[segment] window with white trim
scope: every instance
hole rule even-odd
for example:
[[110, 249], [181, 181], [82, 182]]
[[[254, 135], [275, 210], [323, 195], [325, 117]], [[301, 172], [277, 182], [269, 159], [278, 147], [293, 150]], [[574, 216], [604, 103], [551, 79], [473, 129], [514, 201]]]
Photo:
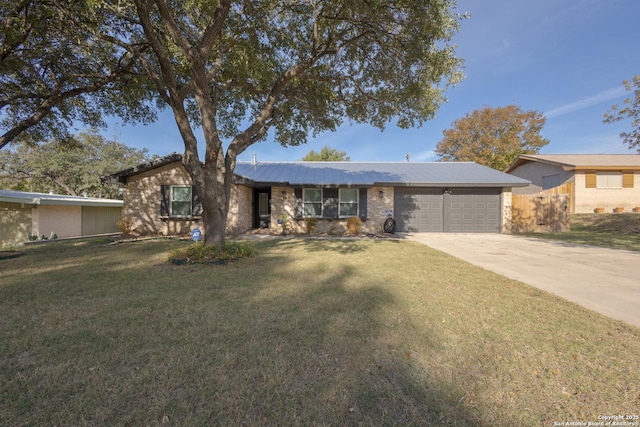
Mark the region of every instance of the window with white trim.
[[303, 217], [322, 217], [322, 189], [318, 188], [304, 188], [303, 191]]
[[345, 218], [359, 215], [359, 206], [360, 194], [358, 188], [304, 188], [302, 191], [302, 217], [329, 218]]
[[192, 212], [192, 196], [191, 192], [192, 190], [191, 186], [171, 186], [171, 216], [180, 217], [191, 216]]
[[339, 217], [349, 217], [358, 215], [358, 202], [359, 196], [357, 188], [340, 188], [339, 191]]
[[596, 188], [603, 189], [619, 189], [623, 188], [623, 174], [620, 172], [597, 172], [596, 177]]

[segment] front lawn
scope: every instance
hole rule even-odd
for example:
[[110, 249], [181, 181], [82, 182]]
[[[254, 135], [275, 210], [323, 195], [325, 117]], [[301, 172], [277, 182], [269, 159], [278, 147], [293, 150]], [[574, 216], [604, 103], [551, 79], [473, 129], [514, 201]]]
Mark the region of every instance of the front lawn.
[[576, 214], [571, 216], [570, 232], [557, 233], [532, 233], [527, 235], [540, 238], [571, 243], [606, 247], [616, 249], [621, 249], [635, 251], [640, 251], [640, 214], [636, 213], [624, 213], [620, 214]]
[[259, 241], [256, 256], [223, 265], [174, 265], [165, 261], [170, 250], [192, 243], [168, 240], [108, 245], [93, 241], [58, 242], [21, 249], [22, 257], [0, 260], [0, 425], [425, 425], [510, 426], [551, 425], [555, 423], [599, 421], [598, 416], [640, 413], [640, 329], [595, 313], [531, 287], [475, 267], [428, 247], [401, 240], [330, 240], [294, 239]]

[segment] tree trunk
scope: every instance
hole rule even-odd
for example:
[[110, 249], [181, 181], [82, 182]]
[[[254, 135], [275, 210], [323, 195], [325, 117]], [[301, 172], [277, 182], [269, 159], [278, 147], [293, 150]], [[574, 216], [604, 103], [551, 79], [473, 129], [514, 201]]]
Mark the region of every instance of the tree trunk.
[[[220, 159], [221, 156], [216, 156], [214, 161], [203, 165], [198, 163], [198, 171], [190, 171], [195, 189], [202, 206], [202, 216], [204, 240], [204, 245], [224, 245], [225, 241], [225, 234], [230, 201], [231, 188], [233, 177], [233, 172], [235, 161], [226, 166], [224, 159]], [[191, 165], [186, 166], [188, 171]]]
[[204, 240], [204, 245], [224, 245], [225, 241], [225, 234], [229, 204], [228, 197], [225, 195], [231, 192], [226, 190], [224, 183], [219, 186], [217, 181], [209, 182], [210, 185], [206, 185], [198, 194], [202, 203], [203, 212], [202, 213]]

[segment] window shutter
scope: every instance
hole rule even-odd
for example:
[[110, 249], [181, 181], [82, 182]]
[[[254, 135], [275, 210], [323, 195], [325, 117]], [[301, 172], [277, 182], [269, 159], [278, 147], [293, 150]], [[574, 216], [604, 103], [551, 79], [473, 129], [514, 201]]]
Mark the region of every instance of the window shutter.
[[303, 191], [302, 188], [295, 188], [294, 190], [295, 204], [294, 208], [295, 214], [295, 218], [300, 220], [303, 216], [303, 206], [302, 195]]
[[161, 210], [160, 215], [166, 217], [170, 215], [170, 211], [169, 207], [170, 203], [170, 186], [168, 185], [161, 185]]
[[339, 190], [336, 188], [324, 188], [323, 191], [323, 218], [338, 218], [339, 214], [338, 208], [339, 202]]
[[596, 188], [596, 173], [594, 172], [586, 172], [585, 175], [585, 188]]
[[201, 216], [202, 214], [202, 205], [198, 196], [195, 189], [195, 186], [192, 186], [192, 216]]
[[623, 188], [634, 188], [634, 172], [623, 172]]
[[359, 191], [359, 216], [361, 220], [366, 220], [367, 216], [367, 189], [365, 188], [360, 188]]

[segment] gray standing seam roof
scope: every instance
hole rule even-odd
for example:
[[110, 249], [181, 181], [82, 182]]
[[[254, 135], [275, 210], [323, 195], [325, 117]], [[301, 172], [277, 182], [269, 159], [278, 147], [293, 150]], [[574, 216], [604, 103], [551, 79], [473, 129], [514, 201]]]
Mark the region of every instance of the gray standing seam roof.
[[520, 187], [529, 185], [529, 181], [471, 162], [436, 162], [430, 163], [408, 162], [372, 162], [256, 162], [239, 162], [234, 171], [236, 175], [259, 184], [299, 186], [369, 186], [378, 185], [401, 186], [418, 186], [483, 187]]

